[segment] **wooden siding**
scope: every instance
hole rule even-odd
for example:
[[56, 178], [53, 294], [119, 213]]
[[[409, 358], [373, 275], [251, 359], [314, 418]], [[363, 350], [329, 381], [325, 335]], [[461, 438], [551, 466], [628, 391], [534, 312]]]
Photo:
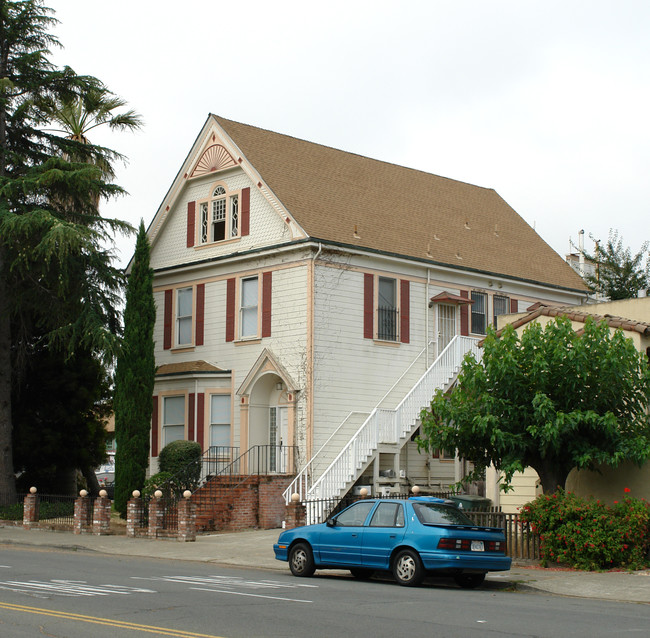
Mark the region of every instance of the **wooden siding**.
[[[151, 250], [151, 267], [155, 269], [208, 259], [212, 257], [228, 255], [235, 251], [241, 252], [266, 245], [272, 245], [286, 241], [291, 237], [286, 231], [286, 224], [269, 204], [259, 190], [241, 170], [223, 175], [213, 175], [188, 182], [181, 192], [167, 218], [164, 231], [159, 234]], [[188, 247], [188, 204], [209, 196], [211, 187], [217, 181], [225, 182], [230, 190], [238, 190], [250, 186], [250, 221], [249, 234], [237, 239], [220, 242], [199, 248], [198, 244], [193, 247]], [[196, 206], [195, 217], [196, 230], [200, 231], [200, 210]]]

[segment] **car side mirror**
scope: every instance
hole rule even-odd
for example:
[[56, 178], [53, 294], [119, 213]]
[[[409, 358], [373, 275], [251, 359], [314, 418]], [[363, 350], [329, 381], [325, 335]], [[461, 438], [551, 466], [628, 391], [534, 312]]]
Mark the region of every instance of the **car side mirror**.
[[336, 526], [336, 519], [330, 519], [327, 519], [326, 524], [328, 527], [332, 527]]

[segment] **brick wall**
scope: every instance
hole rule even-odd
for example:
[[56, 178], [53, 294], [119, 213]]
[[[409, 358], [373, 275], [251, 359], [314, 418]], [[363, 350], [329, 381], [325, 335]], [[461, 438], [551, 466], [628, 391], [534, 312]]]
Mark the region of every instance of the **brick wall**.
[[[285, 516], [285, 506], [282, 494], [291, 481], [291, 477], [283, 476], [250, 476], [246, 477], [215, 477], [211, 482], [211, 486], [198, 491], [192, 498], [197, 506], [197, 527], [201, 530], [222, 530], [235, 531], [252, 528], [271, 529], [281, 527]], [[219, 494], [216, 504], [211, 503], [206, 496], [210, 488]]]

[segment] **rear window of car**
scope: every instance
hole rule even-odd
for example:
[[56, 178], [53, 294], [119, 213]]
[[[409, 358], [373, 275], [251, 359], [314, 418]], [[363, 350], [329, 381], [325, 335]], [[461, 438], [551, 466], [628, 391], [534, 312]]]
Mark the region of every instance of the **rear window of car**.
[[454, 506], [430, 503], [413, 503], [413, 508], [420, 522], [426, 525], [475, 525], [475, 523], [462, 512]]

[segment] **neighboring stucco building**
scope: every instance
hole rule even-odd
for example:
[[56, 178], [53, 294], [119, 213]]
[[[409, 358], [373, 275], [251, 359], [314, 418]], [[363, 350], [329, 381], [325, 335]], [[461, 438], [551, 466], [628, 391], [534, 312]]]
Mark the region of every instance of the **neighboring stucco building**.
[[[412, 439], [420, 409], [427, 404], [435, 387], [448, 385], [462, 356], [501, 314], [524, 311], [535, 303], [564, 306], [587, 300], [584, 282], [495, 191], [356, 155], [209, 115], [149, 227], [157, 318], [155, 332], [157, 366], [151, 437], [151, 472], [157, 471], [157, 454], [166, 443], [180, 438], [198, 441], [204, 450], [212, 447], [233, 458], [252, 448], [265, 455], [266, 471], [291, 474], [304, 470], [290, 490], [323, 496], [342, 494], [355, 484], [370, 482], [372, 489], [398, 491], [414, 483], [445, 489], [460, 473], [458, 459], [418, 454]], [[418, 385], [419, 392], [408, 394], [456, 336], [454, 351], [435, 365], [447, 371]], [[349, 465], [345, 470], [331, 465], [336, 458]]]
[[[541, 306], [526, 313], [515, 314], [499, 318], [498, 328], [511, 323], [520, 334], [532, 321], [545, 325], [558, 316], [566, 316], [571, 320], [574, 330], [578, 331], [582, 328], [587, 317], [606, 321], [612, 331], [620, 329], [631, 339], [638, 350], [650, 357], [650, 298], [638, 298], [562, 308]], [[566, 489], [584, 496], [593, 496], [609, 502], [623, 498], [625, 486], [630, 489], [632, 496], [650, 499], [650, 463], [640, 468], [628, 462], [615, 469], [603, 467], [597, 472], [573, 469], [567, 480]], [[512, 483], [514, 490], [506, 494], [498, 492], [498, 474], [492, 470], [488, 472], [487, 495], [506, 512], [514, 512], [541, 493], [538, 475], [532, 468], [527, 468], [525, 472], [516, 474]]]

